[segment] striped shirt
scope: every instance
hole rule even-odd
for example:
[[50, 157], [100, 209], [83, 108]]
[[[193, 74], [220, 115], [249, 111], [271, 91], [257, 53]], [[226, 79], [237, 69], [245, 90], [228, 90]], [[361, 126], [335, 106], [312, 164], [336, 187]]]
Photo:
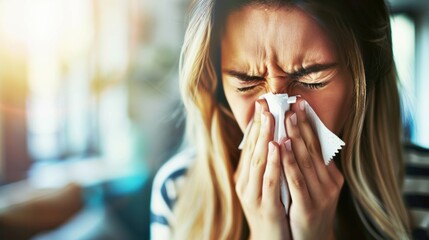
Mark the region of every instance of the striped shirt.
[[429, 239], [429, 149], [420, 148], [414, 145], [407, 145], [405, 148], [406, 152], [405, 179], [403, 187], [403, 195], [411, 217], [413, 228], [413, 239]]
[[[151, 240], [163, 240], [171, 238], [170, 222], [171, 222], [173, 215], [172, 209], [177, 198], [177, 192], [184, 183], [186, 170], [192, 163], [195, 156], [195, 151], [188, 149], [179, 153], [162, 166], [155, 177], [152, 190], [151, 209]], [[406, 161], [406, 174], [403, 191], [405, 200], [412, 220], [413, 228], [413, 239], [429, 239], [429, 150], [410, 145], [405, 147], [407, 152]]]
[[177, 197], [177, 193], [185, 179], [185, 174], [187, 169], [193, 161], [195, 154], [192, 149], [186, 149], [176, 155], [168, 161], [160, 168], [155, 177], [153, 183], [151, 199], [151, 224], [150, 228], [152, 240], [162, 240], [171, 239], [170, 223], [173, 216], [172, 210]]

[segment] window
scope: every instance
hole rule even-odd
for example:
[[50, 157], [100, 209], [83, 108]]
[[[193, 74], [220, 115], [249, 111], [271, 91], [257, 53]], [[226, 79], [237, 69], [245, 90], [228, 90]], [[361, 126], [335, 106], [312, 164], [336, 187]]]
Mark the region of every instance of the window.
[[392, 37], [393, 50], [397, 72], [400, 82], [400, 95], [402, 104], [402, 108], [404, 115], [403, 122], [405, 125], [407, 137], [412, 138], [412, 132], [414, 129], [414, 119], [412, 113], [414, 112], [413, 107], [417, 99], [414, 94], [415, 90], [415, 37], [415, 24], [412, 18], [404, 14], [396, 14], [391, 17]]
[[403, 120], [407, 125], [411, 142], [424, 147], [429, 148], [429, 113], [427, 104], [429, 101], [429, 80], [428, 82], [429, 70], [427, 64], [429, 61], [429, 6], [423, 4], [414, 6], [411, 4], [406, 8], [411, 14], [405, 14], [400, 12], [401, 8], [396, 9], [399, 13], [392, 16], [392, 33], [393, 47], [397, 69], [401, 82], [401, 96], [403, 104], [403, 109], [407, 117]]

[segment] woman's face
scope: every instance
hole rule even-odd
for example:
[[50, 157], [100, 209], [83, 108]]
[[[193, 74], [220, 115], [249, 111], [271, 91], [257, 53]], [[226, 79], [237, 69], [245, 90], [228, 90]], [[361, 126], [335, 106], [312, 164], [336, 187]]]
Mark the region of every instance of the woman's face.
[[315, 20], [301, 10], [294, 8], [275, 8], [256, 6], [248, 6], [232, 13], [227, 20], [221, 43], [221, 57], [222, 80], [226, 98], [242, 131], [246, 128], [253, 115], [254, 109], [254, 102], [263, 94], [268, 92], [279, 93], [287, 93], [291, 96], [300, 95], [307, 101], [327, 127], [338, 135], [344, 126], [345, 121], [351, 110], [352, 102], [353, 82], [350, 72], [340, 61], [334, 45], [320, 27]]

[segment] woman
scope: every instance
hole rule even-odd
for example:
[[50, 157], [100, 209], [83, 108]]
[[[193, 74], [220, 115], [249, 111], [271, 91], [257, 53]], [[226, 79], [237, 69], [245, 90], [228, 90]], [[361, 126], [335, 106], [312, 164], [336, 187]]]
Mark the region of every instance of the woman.
[[[407, 213], [400, 192], [403, 176], [400, 131], [401, 126], [399, 100], [391, 43], [389, 16], [383, 0], [360, 1], [346, 0], [246, 0], [230, 1], [196, 0], [184, 41], [180, 70], [181, 91], [187, 115], [187, 135], [191, 148], [170, 161], [159, 172], [154, 182], [152, 205], [152, 238], [203, 239], [365, 239], [408, 239], [410, 233]], [[328, 166], [324, 166], [320, 151], [320, 145], [302, 110], [306, 104], [310, 105], [328, 128], [343, 139], [346, 145]], [[278, 143], [273, 141], [274, 120], [265, 101], [258, 97], [268, 92], [301, 96], [286, 114], [285, 126], [289, 137]], [[280, 177], [285, 174], [292, 198], [287, 215], [280, 200]], [[247, 137], [243, 150], [238, 150], [238, 145], [246, 131]]]

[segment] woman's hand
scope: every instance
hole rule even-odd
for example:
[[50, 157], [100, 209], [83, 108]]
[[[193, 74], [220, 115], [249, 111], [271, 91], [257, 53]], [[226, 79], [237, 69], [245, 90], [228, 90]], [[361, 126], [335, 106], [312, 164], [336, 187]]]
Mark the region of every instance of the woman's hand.
[[[268, 111], [268, 107], [265, 100], [258, 100], [255, 105], [255, 113], [252, 126], [248, 131], [246, 140], [235, 176], [236, 184], [236, 191], [243, 208], [253, 239], [334, 239], [333, 225], [338, 199], [344, 180], [342, 175], [333, 162], [325, 166], [322, 156], [319, 141], [306, 117], [304, 109], [305, 101], [301, 100], [292, 106], [292, 110], [286, 114], [285, 123], [289, 138], [286, 142], [279, 145], [272, 141], [274, 129], [274, 119]], [[280, 171], [284, 171], [287, 180], [292, 201], [289, 211], [289, 217], [285, 213], [284, 208], [280, 200]]]
[[280, 148], [278, 144], [273, 142], [274, 120], [272, 116], [268, 111], [268, 107], [265, 100], [258, 100], [255, 104], [255, 112], [252, 125], [248, 131], [246, 141], [240, 157], [239, 165], [235, 173], [236, 191], [249, 225], [251, 237], [253, 239], [290, 239], [289, 226], [283, 205], [280, 200], [280, 183], [281, 169]]
[[282, 166], [287, 180], [292, 201], [291, 202], [289, 213], [290, 230], [293, 239], [334, 239], [334, 230], [333, 225], [338, 199], [344, 180], [342, 175], [335, 165], [333, 161], [327, 166], [324, 163], [319, 142], [317, 137], [314, 133], [306, 115], [304, 108], [307, 103], [301, 98], [297, 103], [292, 106], [292, 110], [286, 114], [285, 123], [289, 139], [281, 146]]

